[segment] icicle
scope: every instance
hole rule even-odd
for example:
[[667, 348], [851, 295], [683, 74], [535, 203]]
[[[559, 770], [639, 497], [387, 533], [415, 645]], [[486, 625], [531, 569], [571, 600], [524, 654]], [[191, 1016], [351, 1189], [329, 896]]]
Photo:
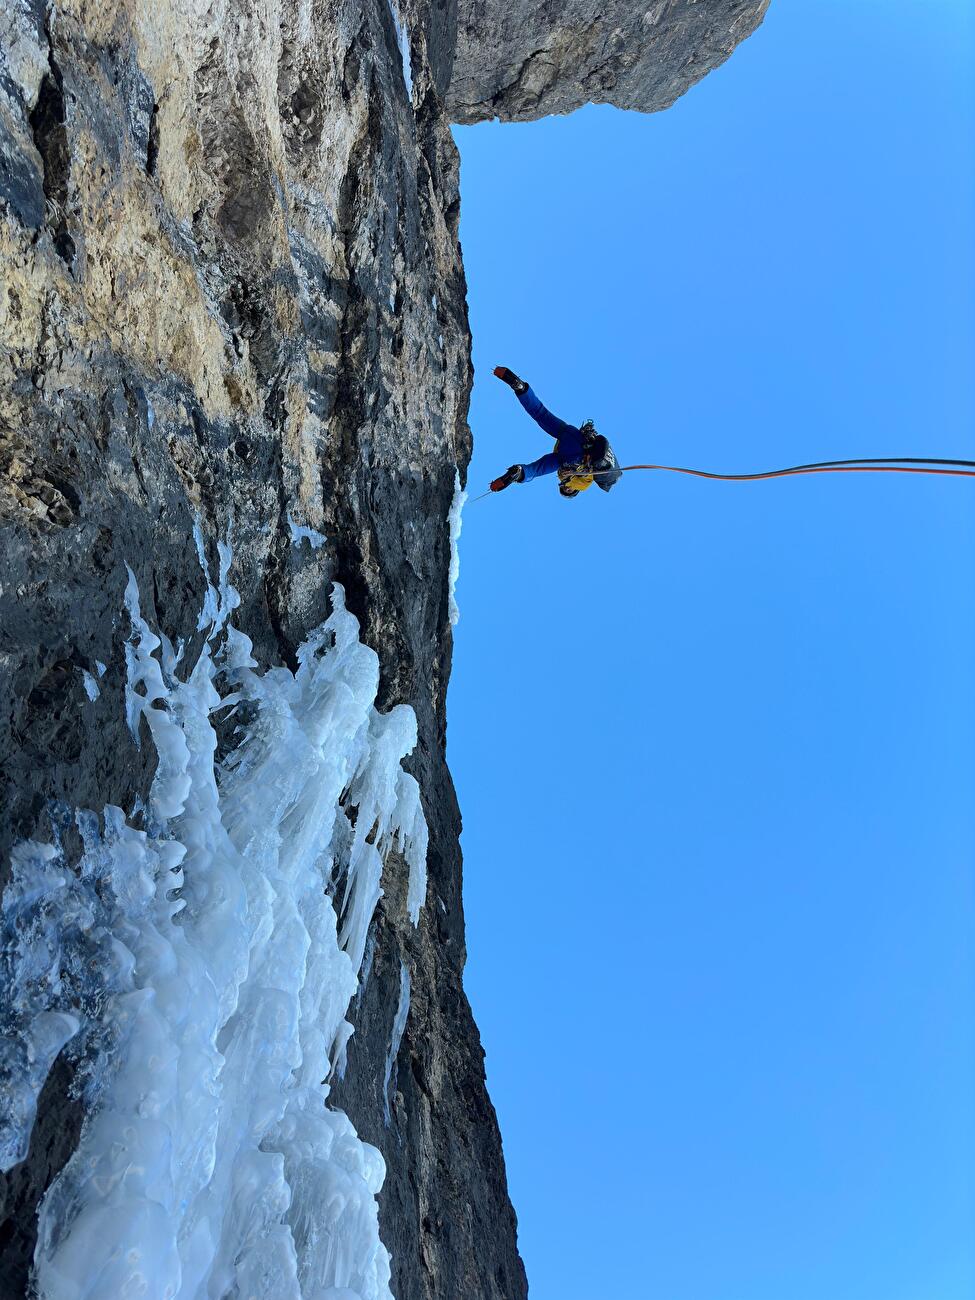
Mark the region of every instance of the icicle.
[[390, 1044], [385, 1066], [383, 1090], [384, 1102], [384, 1123], [387, 1128], [391, 1120], [390, 1105], [390, 1086], [393, 1076], [393, 1072], [409, 1013], [411, 985], [409, 972], [405, 964], [401, 960], [400, 967], [400, 979], [399, 1000], [392, 1028]]

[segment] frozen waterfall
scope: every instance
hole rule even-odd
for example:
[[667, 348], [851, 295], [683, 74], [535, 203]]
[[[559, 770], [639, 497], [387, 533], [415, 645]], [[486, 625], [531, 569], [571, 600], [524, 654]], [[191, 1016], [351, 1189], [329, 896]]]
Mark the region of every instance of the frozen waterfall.
[[[41, 1300], [113, 1300], [131, 1296], [185, 1300], [391, 1300], [389, 1257], [379, 1238], [376, 1196], [386, 1171], [379, 1151], [359, 1140], [347, 1116], [327, 1106], [328, 1076], [351, 1031], [346, 1019], [380, 889], [382, 863], [395, 839], [409, 865], [409, 907], [415, 921], [425, 894], [427, 833], [417, 783], [400, 764], [416, 743], [416, 717], [404, 704], [383, 715], [374, 708], [380, 669], [336, 585], [331, 616], [300, 648], [298, 669], [257, 669], [250, 642], [230, 621], [239, 599], [228, 580], [230, 552], [220, 547], [221, 573], [204, 602], [205, 647], [193, 670], [183, 671], [181, 653], [144, 621], [133, 576], [124, 594], [129, 618], [127, 710], [133, 734], [151, 738], [159, 759], [147, 806], [127, 818], [118, 807], [73, 815], [85, 848], [79, 863], [70, 867], [59, 844], [21, 843], [2, 905], [2, 977], [9, 995], [0, 1011], [0, 1161], [5, 1169], [25, 1157], [40, 1088], [60, 1048], [75, 1050], [88, 1113], [79, 1146], [41, 1203], [34, 1278]], [[229, 710], [238, 724], [230, 758], [218, 763], [215, 719]]]

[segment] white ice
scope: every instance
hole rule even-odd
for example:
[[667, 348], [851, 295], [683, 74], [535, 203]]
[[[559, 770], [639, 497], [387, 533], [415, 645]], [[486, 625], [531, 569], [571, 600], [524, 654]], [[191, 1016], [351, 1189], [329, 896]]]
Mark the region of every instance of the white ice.
[[389, 1048], [385, 1065], [383, 1090], [384, 1102], [384, 1123], [387, 1128], [391, 1120], [390, 1105], [390, 1087], [397, 1058], [409, 1012], [411, 987], [410, 974], [404, 962], [400, 962], [400, 980], [399, 1001], [392, 1028]]
[[303, 540], [307, 540], [312, 550], [317, 550], [327, 542], [324, 535], [308, 526], [295, 524], [289, 513], [288, 520], [292, 544], [299, 547]]
[[449, 581], [449, 616], [452, 626], [458, 623], [460, 615], [455, 593], [456, 585], [459, 575], [459, 540], [462, 528], [462, 511], [467, 498], [467, 493], [461, 489], [459, 472], [455, 471], [455, 490], [448, 516], [448, 525], [450, 546]]
[[410, 49], [408, 28], [397, 0], [388, 0], [396, 31], [397, 41], [401, 56], [403, 65], [404, 80], [410, 97], [412, 97], [413, 86]]
[[[4, 1169], [24, 1158], [43, 1080], [65, 1042], [77, 1044], [88, 1114], [78, 1147], [41, 1204], [34, 1280], [40, 1300], [222, 1300], [233, 1296], [263, 1300], [391, 1300], [389, 1257], [379, 1238], [376, 1197], [386, 1171], [379, 1151], [359, 1139], [346, 1115], [326, 1105], [330, 1072], [351, 1031], [346, 1019], [379, 890], [383, 859], [396, 841], [408, 864], [414, 920], [425, 892], [427, 834], [416, 781], [400, 765], [416, 740], [416, 718], [405, 704], [381, 715], [374, 707], [380, 669], [336, 585], [331, 616], [301, 647], [297, 673], [278, 667], [259, 672], [248, 639], [229, 622], [239, 600], [228, 579], [231, 552], [220, 546], [220, 579], [205, 597], [207, 644], [193, 671], [178, 677], [179, 655], [142, 618], [134, 576], [125, 591], [129, 618], [127, 713], [135, 735], [148, 729], [159, 758], [143, 825], [132, 824], [117, 807], [75, 816], [85, 849], [79, 865], [69, 868], [57, 843], [19, 845], [0, 913], [3, 1000], [0, 1004], [0, 1152]], [[234, 752], [218, 764], [215, 717], [230, 708], [241, 718]]]
[[98, 683], [93, 675], [88, 670], [82, 670], [83, 683], [86, 694], [89, 700], [93, 702], [99, 698], [101, 692]]

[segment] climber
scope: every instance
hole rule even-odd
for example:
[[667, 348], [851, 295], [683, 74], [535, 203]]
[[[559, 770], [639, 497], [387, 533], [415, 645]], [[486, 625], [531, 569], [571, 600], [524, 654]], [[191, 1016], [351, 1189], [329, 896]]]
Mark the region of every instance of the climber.
[[540, 401], [528, 384], [506, 367], [498, 366], [493, 373], [514, 391], [524, 409], [556, 442], [554, 450], [531, 463], [513, 465], [502, 475], [491, 482], [490, 490], [497, 493], [514, 483], [526, 483], [540, 476], [555, 473], [559, 476], [559, 492], [566, 498], [575, 497], [596, 482], [606, 492], [623, 476], [615, 456], [606, 438], [598, 433], [590, 419], [578, 427], [572, 426], [552, 414]]

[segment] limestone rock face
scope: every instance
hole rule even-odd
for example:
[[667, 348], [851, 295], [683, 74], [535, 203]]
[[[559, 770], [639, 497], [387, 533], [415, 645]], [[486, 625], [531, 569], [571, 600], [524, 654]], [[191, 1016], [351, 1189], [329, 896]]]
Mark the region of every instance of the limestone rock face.
[[544, 0], [537, 4], [511, 4], [504, 0], [458, 0], [458, 43], [444, 85], [449, 113], [457, 123], [472, 123], [497, 117], [504, 121], [524, 121], [571, 111], [589, 102], [648, 112], [667, 108], [695, 82], [728, 58], [738, 43], [758, 28], [770, 0], [646, 0], [640, 5], [627, 0]]
[[[212, 570], [219, 540], [233, 544], [231, 579], [242, 597], [235, 617], [262, 663], [294, 667], [297, 648], [329, 613], [331, 584], [337, 580], [382, 666], [378, 708], [408, 703], [417, 713], [419, 743], [408, 765], [419, 782], [430, 836], [428, 898], [415, 928], [407, 915], [404, 862], [391, 853], [370, 938], [371, 973], [354, 1005], [347, 1069], [330, 1096], [387, 1162], [379, 1216], [397, 1300], [517, 1300], [527, 1294], [495, 1117], [485, 1087], [482, 1049], [463, 988], [464, 940], [458, 810], [445, 760], [445, 696], [451, 660], [448, 512], [469, 460], [470, 343], [459, 236], [458, 160], [448, 121], [566, 111], [588, 97], [646, 108], [664, 107], [760, 21], [766, 0], [678, 0], [635, 13], [611, 3], [598, 21], [588, 0], [533, 6], [462, 0], [459, 44], [455, 0], [218, 0], [206, 5], [134, 0], [7, 0], [0, 10], [0, 616], [0, 889], [8, 880], [11, 845], [63, 835], [68, 862], [80, 855], [68, 813], [115, 804], [136, 818], [157, 767], [152, 744], [135, 745], [125, 721], [126, 564], [136, 575], [145, 618], [182, 650], [187, 672], [202, 651], [198, 618], [207, 587], [192, 537], [197, 526]], [[28, 1157], [0, 1178], [0, 1296], [27, 1296], [40, 1201], [76, 1147], [86, 1114], [77, 1079], [85, 1061], [66, 1047], [44, 1085]], [[412, 980], [411, 1007], [390, 1088], [384, 1082], [403, 965]], [[294, 530], [314, 529], [315, 547]]]
[[[264, 663], [292, 663], [296, 647], [328, 612], [331, 581], [340, 580], [383, 669], [379, 705], [413, 704], [421, 736], [413, 761], [431, 834], [429, 897], [417, 930], [407, 920], [397, 858], [389, 860], [370, 982], [358, 1008], [347, 1073], [334, 1098], [387, 1159], [380, 1228], [392, 1253], [396, 1296], [521, 1296], [525, 1290], [494, 1114], [485, 1091], [482, 1052], [461, 983], [464, 954], [458, 811], [444, 760], [444, 698], [450, 664], [448, 509], [471, 452], [466, 416], [471, 377], [465, 291], [458, 241], [457, 157], [426, 58], [423, 24], [414, 20], [409, 86], [394, 16], [385, 0], [221, 0], [207, 7], [128, 0], [67, 0], [48, 10], [35, 0], [11, 0], [0, 15], [0, 496], [4, 562], [0, 582], [3, 885], [13, 841], [52, 838], [52, 808], [135, 807], [156, 766], [151, 744], [136, 750], [123, 716], [125, 563], [135, 571], [147, 616], [194, 660], [205, 581], [191, 539], [198, 518], [212, 560], [217, 539], [233, 541], [232, 579], [243, 599], [237, 618]], [[72, 1061], [62, 1058], [44, 1091], [29, 1158], [2, 1181], [2, 1296], [26, 1295], [38, 1201], [76, 1144], [82, 1113], [71, 1091]], [[414, 998], [401, 1052], [391, 1128], [383, 1126], [382, 1069], [397, 1001], [400, 958], [412, 967]], [[325, 545], [293, 544], [291, 523], [321, 532]], [[106, 665], [95, 701], [84, 687]]]

